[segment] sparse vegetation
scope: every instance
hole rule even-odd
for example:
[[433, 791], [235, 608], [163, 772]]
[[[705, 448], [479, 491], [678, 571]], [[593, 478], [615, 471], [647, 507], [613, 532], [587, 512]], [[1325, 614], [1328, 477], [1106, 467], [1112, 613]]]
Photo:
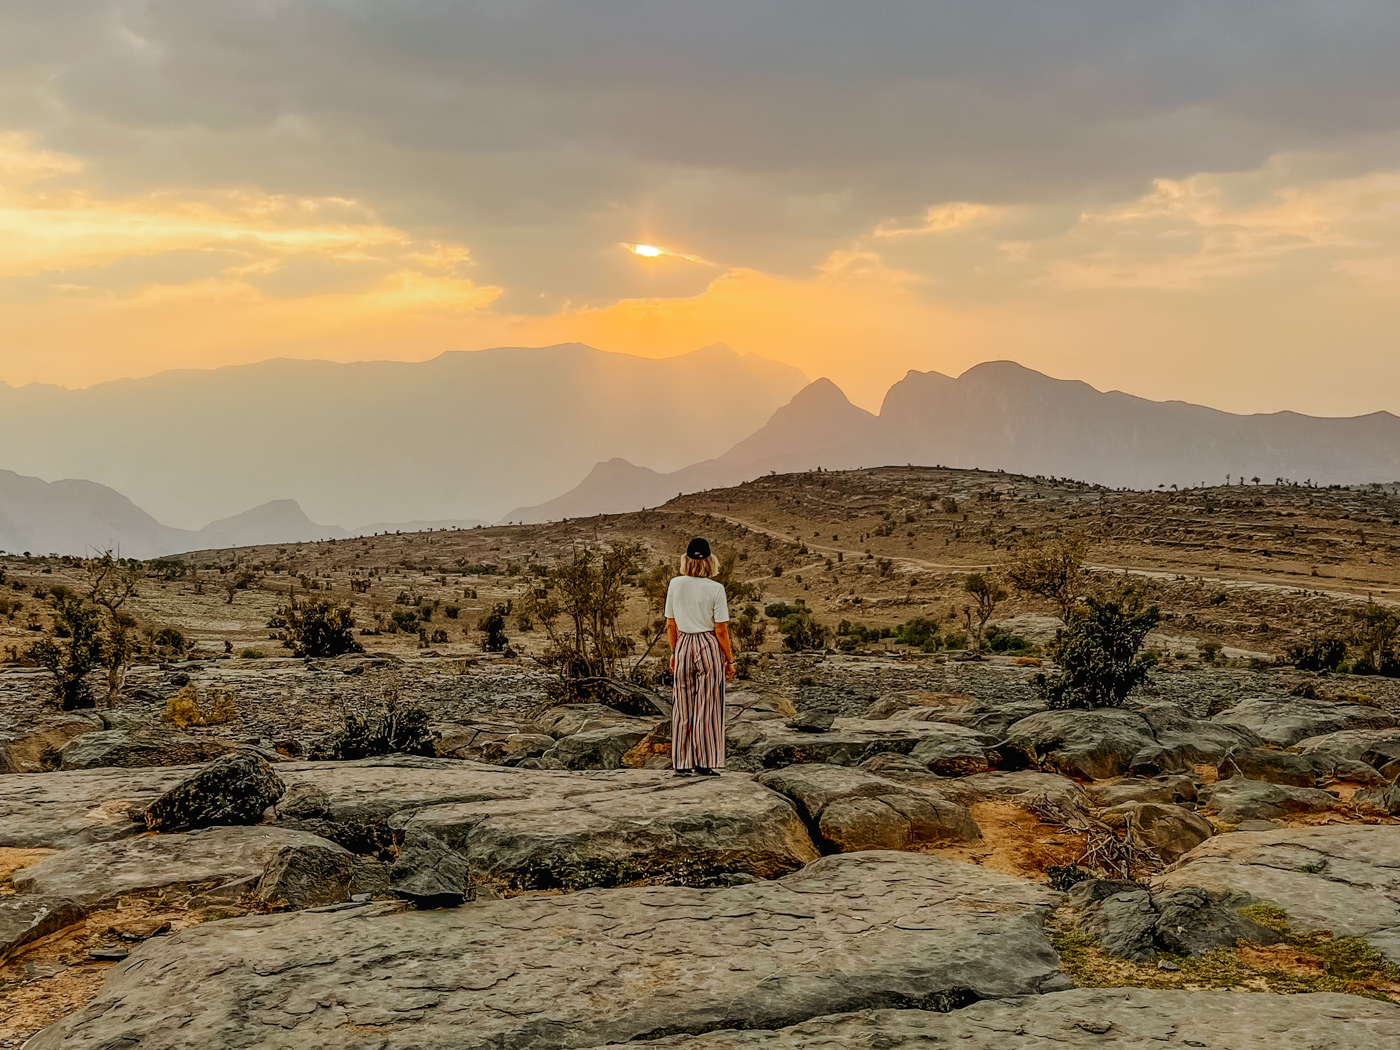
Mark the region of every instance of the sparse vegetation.
[[1285, 652], [1289, 660], [1299, 669], [1319, 673], [1336, 671], [1345, 659], [1347, 651], [1347, 644], [1343, 639], [1333, 636], [1315, 637], [1288, 647]]
[[363, 652], [363, 648], [353, 635], [355, 623], [350, 607], [325, 598], [292, 599], [280, 614], [285, 619], [284, 641], [296, 657], [328, 658], [351, 653]]
[[1088, 538], [1078, 533], [1067, 533], [1047, 542], [1031, 543], [1021, 549], [1005, 568], [1006, 579], [1020, 592], [1038, 596], [1054, 603], [1063, 622], [1068, 623], [1074, 606], [1084, 593], [1088, 578], [1083, 567], [1090, 546]]
[[1147, 679], [1147, 669], [1137, 657], [1147, 635], [1160, 621], [1160, 610], [1154, 605], [1147, 605], [1140, 592], [1129, 591], [1105, 596], [1090, 596], [1083, 607], [1075, 609], [1054, 644], [1053, 653], [1062, 671], [1045, 686], [1046, 700], [1052, 708], [1077, 708], [1092, 709], [1121, 706], [1131, 690]]
[[67, 591], [55, 596], [55, 607], [51, 631], [46, 637], [28, 648], [27, 657], [53, 674], [53, 696], [62, 710], [71, 710], [92, 706], [92, 693], [87, 676], [101, 665], [103, 643], [98, 609], [83, 599]]
[[329, 736], [321, 750], [314, 754], [312, 758], [350, 760], [392, 754], [433, 755], [434, 746], [427, 713], [420, 708], [402, 703], [396, 682], [391, 679], [381, 685], [378, 698], [358, 710], [345, 709], [342, 713], [342, 726]]
[[985, 626], [994, 613], [997, 606], [1008, 597], [1008, 593], [995, 576], [989, 573], [969, 573], [963, 580], [963, 590], [973, 598], [974, 605], [963, 607], [964, 618], [975, 649], [981, 650]]
[[636, 563], [643, 550], [638, 544], [624, 543], [601, 549], [577, 548], [569, 561], [553, 569], [542, 585], [528, 592], [524, 610], [537, 621], [549, 640], [541, 660], [557, 672], [567, 692], [573, 692], [574, 683], [593, 678], [618, 678], [620, 660], [635, 649], [634, 641], [620, 630], [619, 623], [626, 603], [625, 580], [636, 575]]

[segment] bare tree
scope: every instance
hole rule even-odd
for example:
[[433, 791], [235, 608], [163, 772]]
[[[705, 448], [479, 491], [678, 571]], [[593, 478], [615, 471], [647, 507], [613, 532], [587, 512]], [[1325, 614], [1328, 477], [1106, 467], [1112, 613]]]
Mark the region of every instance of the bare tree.
[[1090, 547], [1090, 539], [1078, 533], [1067, 533], [1047, 542], [1036, 542], [1022, 548], [1005, 568], [1006, 579], [1019, 591], [1039, 596], [1055, 603], [1063, 621], [1068, 622], [1071, 610], [1084, 592], [1086, 580], [1083, 564]]
[[974, 648], [980, 652], [986, 625], [994, 613], [997, 606], [1008, 597], [1008, 592], [993, 574], [973, 573], [965, 577], [963, 583], [964, 589], [974, 600], [975, 606], [965, 606], [963, 611], [966, 624], [974, 639]]
[[107, 668], [107, 706], [116, 706], [134, 654], [131, 632], [137, 622], [123, 607], [127, 600], [136, 595], [138, 583], [145, 577], [144, 567], [130, 562], [124, 563], [109, 550], [88, 562], [88, 596], [90, 601], [104, 611], [106, 622], [106, 635], [102, 643], [102, 656]]

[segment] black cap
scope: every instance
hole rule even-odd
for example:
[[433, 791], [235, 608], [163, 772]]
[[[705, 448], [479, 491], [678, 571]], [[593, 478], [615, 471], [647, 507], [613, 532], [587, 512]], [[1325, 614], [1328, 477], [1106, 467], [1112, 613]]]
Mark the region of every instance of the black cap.
[[703, 538], [697, 537], [690, 542], [686, 551], [686, 557], [693, 559], [705, 559], [710, 557], [711, 553], [710, 547], [707, 541]]

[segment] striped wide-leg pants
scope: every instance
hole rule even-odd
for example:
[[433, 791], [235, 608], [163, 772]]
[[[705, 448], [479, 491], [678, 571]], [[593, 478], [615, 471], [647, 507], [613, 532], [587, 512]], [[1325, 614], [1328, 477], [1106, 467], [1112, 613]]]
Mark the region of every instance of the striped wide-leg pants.
[[723, 654], [714, 632], [699, 633], [681, 633], [675, 653], [671, 746], [672, 766], [676, 769], [723, 769], [725, 760], [724, 691], [725, 682]]

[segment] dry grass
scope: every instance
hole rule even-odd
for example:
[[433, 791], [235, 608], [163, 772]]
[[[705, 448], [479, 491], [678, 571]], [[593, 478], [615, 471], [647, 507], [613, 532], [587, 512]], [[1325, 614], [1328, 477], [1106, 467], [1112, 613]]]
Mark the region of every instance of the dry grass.
[[1400, 971], [1360, 938], [1335, 938], [1325, 932], [1304, 935], [1293, 933], [1282, 910], [1264, 906], [1241, 909], [1244, 914], [1280, 934], [1282, 941], [1274, 946], [1243, 946], [1216, 949], [1196, 959], [1165, 954], [1160, 957], [1179, 968], [1173, 971], [1159, 969], [1156, 961], [1141, 963], [1115, 958], [1099, 947], [1095, 939], [1077, 928], [1064, 911], [1052, 916], [1047, 925], [1064, 969], [1078, 987], [1138, 987], [1176, 989], [1220, 988], [1293, 994], [1312, 992], [1338, 992], [1400, 1002]]

